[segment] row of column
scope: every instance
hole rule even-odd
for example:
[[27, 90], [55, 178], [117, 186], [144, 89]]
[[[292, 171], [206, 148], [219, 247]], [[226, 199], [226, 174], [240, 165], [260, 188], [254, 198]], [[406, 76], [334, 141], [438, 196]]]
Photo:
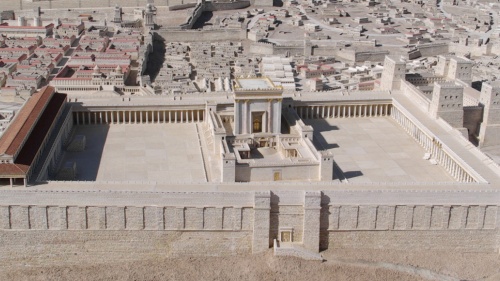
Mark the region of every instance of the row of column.
[[392, 106], [391, 104], [371, 104], [367, 105], [328, 105], [310, 106], [306, 106], [294, 107], [299, 116], [303, 119], [339, 118], [366, 117], [389, 116]]
[[168, 111], [164, 110], [156, 111], [129, 111], [110, 111], [82, 112], [74, 111], [74, 121], [76, 125], [108, 124], [131, 124], [178, 123], [187, 123], [203, 121], [204, 110], [182, 110]]
[[475, 182], [475, 179], [447, 153], [442, 148], [442, 143], [426, 134], [422, 131], [408, 118], [396, 108], [393, 108], [391, 115], [402, 127], [405, 131], [417, 141], [440, 165], [444, 167], [446, 171], [450, 173], [453, 178], [460, 182]]

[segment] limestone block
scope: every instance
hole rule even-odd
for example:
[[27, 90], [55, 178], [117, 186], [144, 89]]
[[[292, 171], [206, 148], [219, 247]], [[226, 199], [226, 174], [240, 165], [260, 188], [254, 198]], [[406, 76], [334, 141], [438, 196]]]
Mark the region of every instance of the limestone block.
[[346, 230], [356, 229], [357, 227], [358, 210], [358, 206], [341, 206], [340, 208], [339, 225], [339, 229]]
[[140, 230], [144, 229], [144, 216], [143, 207], [126, 207], [125, 210], [125, 225], [127, 230]]
[[360, 206], [359, 209], [358, 219], [358, 223], [357, 228], [360, 229], [371, 230], [375, 229], [376, 222], [377, 218], [377, 207], [375, 206]]
[[49, 206], [48, 208], [47, 206], [48, 224], [48, 228], [57, 230], [58, 229], [67, 229], [67, 212], [66, 207], [53, 206]]
[[487, 206], [486, 209], [483, 228], [486, 229], [495, 229], [497, 228], [497, 224], [498, 208], [497, 206]]
[[328, 230], [334, 230], [339, 229], [339, 220], [340, 210], [340, 206], [329, 206], [329, 223], [328, 221], [329, 226]]
[[31, 206], [29, 210], [30, 212], [30, 223], [31, 229], [35, 229], [44, 230], [48, 228], [47, 219], [47, 210], [46, 206]]
[[114, 230], [121, 230], [125, 229], [125, 208], [123, 207], [106, 207], [106, 215], [107, 229]]
[[444, 229], [448, 229], [450, 225], [451, 211], [451, 206], [443, 206], [442, 209], [442, 228]]
[[27, 206], [11, 206], [10, 208], [11, 228], [14, 229], [28, 229], [30, 228], [29, 221], [29, 207]]
[[[467, 206], [469, 207], [465, 207], [469, 210], [467, 211], [466, 224], [466, 228], [469, 229], [478, 229], [479, 227], [479, 222], [480, 206]], [[484, 217], [484, 212], [483, 215]]]
[[199, 230], [203, 229], [203, 212], [204, 208], [194, 208], [190, 207], [185, 209], [185, 227], [186, 229]]
[[407, 229], [407, 213], [409, 213], [408, 210], [407, 206], [396, 206], [395, 213], [395, 218], [394, 229], [398, 230], [402, 230]]
[[393, 206], [378, 206], [377, 210], [376, 227], [377, 230], [387, 230], [393, 228], [394, 220], [394, 211], [395, 207]]
[[413, 229], [429, 229], [431, 220], [431, 216], [432, 208], [431, 206], [415, 206], [413, 216], [413, 223], [412, 225]]
[[86, 212], [85, 207], [71, 206], [70, 205], [67, 209], [67, 219], [68, 229], [75, 230], [85, 229], [87, 228], [86, 217]]
[[9, 206], [0, 206], [0, 229], [10, 229], [10, 221]]
[[85, 150], [86, 144], [86, 139], [85, 135], [76, 135], [67, 147], [66, 150], [70, 152], [80, 152]]
[[465, 211], [465, 207], [461, 206], [452, 206], [450, 211], [450, 215], [449, 228], [452, 229], [461, 229], [465, 228], [465, 220], [466, 216]]
[[68, 161], [61, 168], [57, 174], [56, 177], [57, 180], [65, 181], [69, 181], [77, 179], [76, 178], [77, 171], [76, 162]]
[[431, 217], [430, 228], [433, 229], [439, 229], [443, 228], [443, 207], [441, 206], [432, 206], [431, 213]]
[[179, 207], [175, 208], [175, 215], [174, 220], [175, 228], [178, 229], [185, 229], [186, 227], [186, 208], [182, 207]]
[[223, 229], [232, 230], [234, 227], [234, 213], [233, 208], [225, 207], [224, 207], [222, 211], [223, 213], [223, 218], [222, 225]]
[[87, 207], [87, 228], [93, 230], [106, 229], [106, 211], [105, 207]]
[[177, 212], [176, 208], [172, 207], [167, 207], [164, 209], [164, 213], [163, 215], [164, 217], [165, 229], [171, 229], [169, 230], [176, 229], [177, 229], [177, 225], [176, 222], [177, 222], [176, 218]]
[[[233, 230], [241, 230], [242, 228], [242, 208], [238, 207], [234, 207], [232, 208], [233, 216], [233, 221], [234, 223]], [[221, 217], [222, 219], [222, 216]]]
[[217, 208], [221, 211], [220, 218], [220, 225], [217, 224], [218, 219], [217, 216], [217, 211], [215, 207], [204, 208], [204, 229], [208, 229], [212, 230], [217, 229], [221, 229], [222, 227], [222, 208]]
[[163, 219], [164, 215], [163, 216], [164, 212], [163, 207], [149, 206], [144, 208], [144, 228], [150, 230], [161, 230], [165, 228]]
[[242, 218], [241, 229], [244, 230], [252, 230], [253, 228], [254, 217], [254, 213], [253, 208], [242, 208]]

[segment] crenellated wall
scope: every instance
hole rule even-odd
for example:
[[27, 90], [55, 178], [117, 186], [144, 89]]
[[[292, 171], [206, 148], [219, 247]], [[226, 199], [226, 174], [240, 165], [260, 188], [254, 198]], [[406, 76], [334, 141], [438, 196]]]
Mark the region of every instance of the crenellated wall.
[[[278, 190], [250, 192], [172, 192], [141, 193], [122, 191], [85, 192], [59, 191], [15, 191], [3, 192], [0, 202], [0, 238], [3, 242], [0, 249], [13, 255], [24, 254], [44, 248], [49, 252], [55, 249], [78, 249], [85, 242], [85, 252], [107, 251], [119, 253], [125, 249], [139, 252], [148, 250], [170, 256], [181, 255], [208, 255], [245, 254], [263, 252], [273, 245], [273, 239], [280, 239], [280, 231], [292, 231], [292, 241], [313, 253], [330, 248], [387, 248], [405, 250], [428, 248], [448, 249], [457, 248], [478, 251], [495, 251], [499, 248], [498, 231], [500, 208], [492, 202], [500, 195], [495, 192], [415, 192], [402, 190], [390, 192], [373, 192], [362, 190], [348, 192], [340, 190], [310, 191], [293, 191]], [[475, 196], [472, 204], [461, 204], [470, 196]], [[8, 201], [23, 202], [25, 204], [4, 204]], [[19, 245], [24, 245], [23, 251], [18, 251]]]

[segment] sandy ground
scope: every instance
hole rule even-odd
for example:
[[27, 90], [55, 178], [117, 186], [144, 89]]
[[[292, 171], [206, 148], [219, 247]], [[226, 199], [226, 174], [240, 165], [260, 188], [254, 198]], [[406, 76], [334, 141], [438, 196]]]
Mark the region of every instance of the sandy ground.
[[[25, 258], [22, 262], [18, 261], [14, 264], [3, 263], [0, 267], [0, 280], [168, 280], [340, 280], [398, 280], [402, 281], [419, 280], [448, 280], [452, 281], [465, 280], [500, 280], [500, 261], [497, 253], [420, 252], [373, 250], [329, 250], [323, 253], [324, 262], [310, 261], [285, 257], [274, 257], [271, 251], [258, 255], [214, 257], [179, 257], [175, 258], [159, 257], [144, 258], [136, 260], [130, 259], [102, 261], [101, 257], [98, 262], [94, 262], [91, 256], [76, 256], [67, 259], [64, 263], [54, 263], [42, 256]], [[41, 259], [46, 261], [40, 266]], [[33, 263], [39, 264], [36, 266], [29, 265]]]

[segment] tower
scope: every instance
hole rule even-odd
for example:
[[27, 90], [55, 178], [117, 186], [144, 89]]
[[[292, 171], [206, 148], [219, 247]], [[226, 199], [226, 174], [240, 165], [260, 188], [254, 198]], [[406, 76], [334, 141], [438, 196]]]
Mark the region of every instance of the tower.
[[450, 80], [455, 80], [457, 79], [462, 81], [470, 85], [471, 85], [472, 81], [472, 62], [469, 60], [465, 58], [457, 57], [452, 57], [451, 59], [450, 57], [449, 70], [448, 68], [447, 78]]
[[146, 6], [145, 17], [144, 23], [145, 27], [154, 27], [155, 24], [154, 19], [154, 12], [152, 4], [148, 3]]
[[384, 69], [382, 73], [381, 82], [381, 90], [396, 90], [400, 89], [401, 84], [401, 80], [405, 80], [406, 67], [406, 63], [395, 57], [386, 56], [384, 62]]
[[114, 18], [113, 22], [117, 23], [121, 23], [122, 21], [122, 8], [117, 5], [116, 5], [114, 9]]
[[463, 95], [464, 87], [454, 82], [440, 82], [442, 83], [435, 82], [433, 91], [432, 98], [429, 110], [432, 117], [436, 118], [440, 117], [448, 123], [455, 128], [463, 128]]
[[36, 27], [41, 27], [42, 25], [42, 21], [40, 16], [36, 16], [35, 18], [34, 16], [33, 22], [33, 26]]
[[306, 57], [306, 58], [312, 55], [312, 44], [308, 36], [304, 40], [304, 57]]
[[496, 145], [500, 144], [500, 81], [494, 81], [496, 82], [484, 83], [483, 82], [480, 97], [480, 104], [483, 108], [483, 120], [480, 126], [479, 139], [479, 146], [484, 147]]

